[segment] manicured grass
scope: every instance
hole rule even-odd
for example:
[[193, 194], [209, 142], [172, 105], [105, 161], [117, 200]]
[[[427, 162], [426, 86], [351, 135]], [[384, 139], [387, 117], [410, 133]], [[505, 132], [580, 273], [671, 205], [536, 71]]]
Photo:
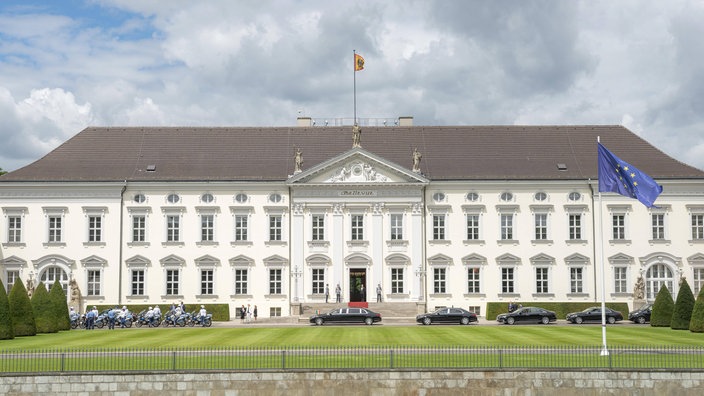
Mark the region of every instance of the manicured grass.
[[[191, 348], [216, 347], [293, 347], [346, 346], [442, 346], [446, 345], [459, 346], [600, 346], [602, 342], [600, 326], [444, 326], [315, 326], [223, 328], [147, 328], [123, 330], [75, 330], [0, 341], [0, 351], [24, 351], [54, 349]], [[695, 346], [704, 347], [704, 334], [645, 326], [622, 326], [617, 325], [607, 327], [607, 344], [611, 346]]]

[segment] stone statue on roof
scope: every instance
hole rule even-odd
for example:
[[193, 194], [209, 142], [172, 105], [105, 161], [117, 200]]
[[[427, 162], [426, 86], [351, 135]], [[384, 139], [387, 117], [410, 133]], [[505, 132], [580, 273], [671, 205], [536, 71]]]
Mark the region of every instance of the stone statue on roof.
[[296, 173], [300, 173], [302, 170], [302, 165], [303, 161], [301, 149], [297, 148], [294, 157], [295, 165], [294, 174]]
[[355, 123], [352, 129], [353, 135], [353, 148], [357, 147], [361, 147], [361, 129], [358, 124]]
[[412, 154], [413, 164], [412, 171], [418, 173], [420, 173], [420, 164], [422, 157], [421, 153], [419, 152], [417, 148], [414, 148], [414, 150]]

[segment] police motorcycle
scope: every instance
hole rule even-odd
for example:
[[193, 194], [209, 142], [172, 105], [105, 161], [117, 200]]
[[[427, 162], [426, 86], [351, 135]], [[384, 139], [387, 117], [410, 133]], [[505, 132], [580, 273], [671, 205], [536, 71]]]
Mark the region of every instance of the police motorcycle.
[[189, 320], [188, 325], [192, 327], [196, 325], [198, 325], [204, 327], [211, 327], [212, 325], [212, 314], [208, 314], [205, 316], [201, 316], [198, 311], [193, 311], [190, 315], [191, 317], [190, 322]]

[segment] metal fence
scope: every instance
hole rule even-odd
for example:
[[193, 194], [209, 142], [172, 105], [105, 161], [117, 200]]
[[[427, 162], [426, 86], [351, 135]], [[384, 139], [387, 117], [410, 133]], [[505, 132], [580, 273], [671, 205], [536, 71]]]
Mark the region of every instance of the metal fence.
[[639, 370], [704, 370], [704, 347], [615, 347], [608, 350], [608, 354], [603, 354], [601, 347], [590, 346], [576, 347], [477, 347], [455, 346], [381, 346], [369, 347], [207, 348], [139, 349], [89, 349], [13, 351], [0, 352], [0, 373], [148, 371], [186, 370], [191, 371], [236, 370], [383, 369], [392, 370], [417, 369], [472, 369], [511, 370], [515, 369], [608, 370], [634, 369]]

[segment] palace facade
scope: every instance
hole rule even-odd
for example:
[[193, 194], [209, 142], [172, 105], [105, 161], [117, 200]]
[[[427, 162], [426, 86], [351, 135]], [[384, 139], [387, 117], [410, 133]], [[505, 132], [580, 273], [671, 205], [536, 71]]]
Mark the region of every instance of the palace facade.
[[[314, 126], [309, 119], [298, 119], [298, 126], [261, 128], [151, 127], [88, 127], [36, 162], [0, 177], [0, 275], [8, 291], [16, 281], [32, 285], [60, 280], [71, 300], [81, 308], [98, 304], [227, 303], [233, 317], [237, 306], [258, 304], [260, 317], [297, 315], [302, 304], [335, 301], [338, 284], [342, 301], [376, 301], [379, 286], [384, 302], [415, 302], [421, 312], [443, 306], [462, 306], [483, 315], [487, 302], [601, 301], [602, 263], [606, 301], [634, 304], [653, 300], [663, 284], [676, 295], [681, 277], [687, 279], [695, 294], [704, 286], [704, 172], [670, 157], [622, 126], [471, 126], [439, 127], [413, 126], [411, 119], [402, 119], [399, 126]], [[597, 193], [597, 138], [611, 151], [657, 180], [664, 188], [653, 209], [614, 193]]]

